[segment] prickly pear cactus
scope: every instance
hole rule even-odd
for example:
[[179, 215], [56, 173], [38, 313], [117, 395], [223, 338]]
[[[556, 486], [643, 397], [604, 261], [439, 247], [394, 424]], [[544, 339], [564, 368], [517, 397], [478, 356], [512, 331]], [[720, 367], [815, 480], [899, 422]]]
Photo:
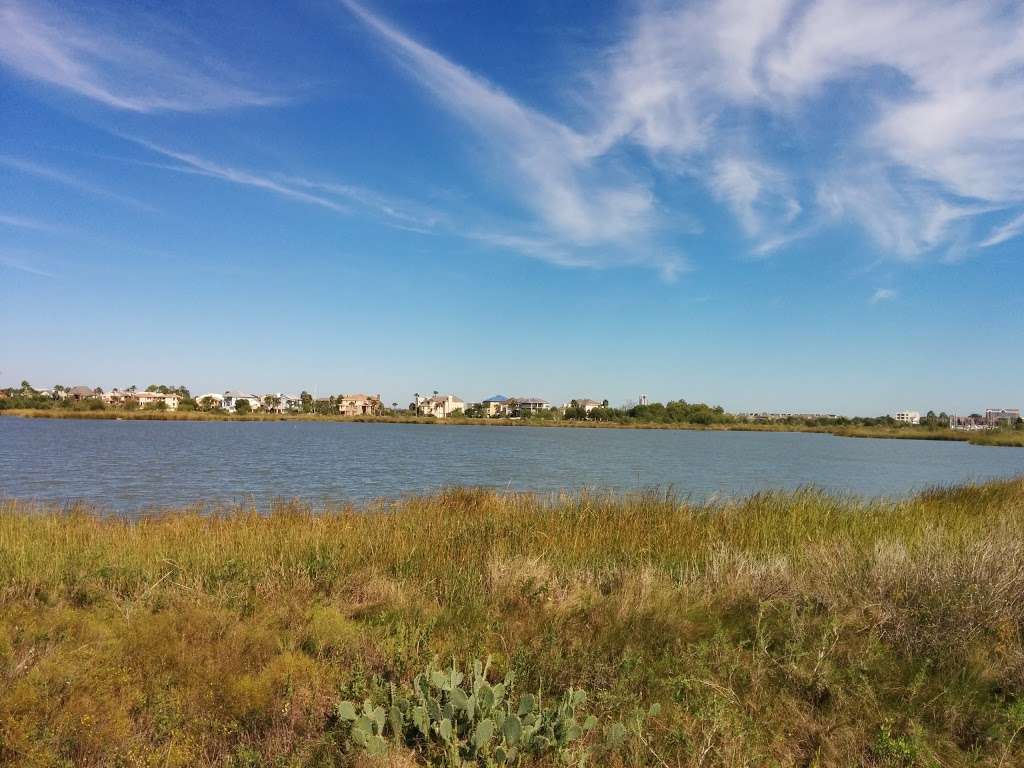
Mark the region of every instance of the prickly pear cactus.
[[[420, 751], [432, 763], [457, 768], [467, 765], [492, 766], [518, 766], [528, 757], [552, 756], [567, 764], [582, 764], [590, 754], [586, 737], [599, 726], [596, 716], [583, 712], [588, 698], [583, 690], [570, 688], [556, 701], [547, 705], [535, 694], [527, 692], [517, 698], [513, 696], [515, 680], [511, 672], [498, 682], [491, 682], [491, 658], [485, 661], [475, 660], [465, 674], [455, 664], [443, 669], [433, 664], [415, 677], [410, 687], [378, 686], [376, 702], [364, 701], [361, 707], [350, 701], [339, 701], [336, 706], [337, 719], [347, 731], [349, 746], [376, 755], [387, 751], [391, 743]], [[593, 746], [605, 752], [618, 747], [627, 737], [627, 727], [618, 722], [607, 729], [604, 741]]]

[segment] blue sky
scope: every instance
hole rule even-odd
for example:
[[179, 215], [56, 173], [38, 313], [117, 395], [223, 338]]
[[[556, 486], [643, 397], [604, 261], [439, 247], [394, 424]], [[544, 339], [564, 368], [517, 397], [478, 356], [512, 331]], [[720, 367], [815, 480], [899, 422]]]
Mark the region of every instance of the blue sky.
[[414, 391], [451, 391], [473, 400], [498, 392], [563, 401], [572, 397], [705, 400], [733, 410], [809, 410], [874, 414], [907, 408], [966, 411], [1022, 404], [1024, 193], [1024, 12], [1018, 4], [859, 0], [656, 3], [491, 3], [300, 0], [294, 3], [104, 2], [0, 1], [0, 385], [184, 383], [194, 390], [372, 391], [405, 405]]

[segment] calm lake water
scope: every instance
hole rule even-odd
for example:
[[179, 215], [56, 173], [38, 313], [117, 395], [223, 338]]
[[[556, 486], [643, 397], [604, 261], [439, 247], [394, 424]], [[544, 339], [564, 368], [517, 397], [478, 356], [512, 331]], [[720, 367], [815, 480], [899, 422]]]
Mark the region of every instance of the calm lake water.
[[834, 491], [871, 495], [902, 495], [927, 486], [1024, 474], [1024, 449], [981, 447], [951, 442], [838, 438], [819, 434], [595, 429], [522, 428], [381, 424], [36, 420], [0, 417], [0, 496], [56, 501], [87, 500], [129, 515], [147, 508], [203, 501], [232, 501], [250, 497], [260, 503], [275, 497], [300, 497], [314, 503], [408, 494], [459, 484], [542, 491], [587, 488], [622, 490], [656, 486], [701, 500], [714, 495], [739, 495], [762, 489], [814, 485]]

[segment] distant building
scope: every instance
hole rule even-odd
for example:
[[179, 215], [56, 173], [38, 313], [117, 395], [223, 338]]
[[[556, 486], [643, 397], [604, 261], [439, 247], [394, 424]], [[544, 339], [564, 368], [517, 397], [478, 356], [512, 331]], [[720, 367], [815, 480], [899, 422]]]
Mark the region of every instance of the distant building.
[[551, 407], [549, 402], [543, 399], [534, 397], [521, 397], [512, 399], [516, 402], [515, 410], [518, 415], [527, 415], [549, 409]]
[[180, 402], [180, 396], [176, 394], [167, 394], [158, 392], [144, 391], [140, 391], [131, 394], [132, 399], [137, 403], [140, 408], [154, 407], [162, 403], [167, 410], [173, 411], [178, 409]]
[[984, 418], [985, 424], [991, 427], [996, 427], [1002, 425], [1007, 425], [1011, 426], [1015, 425], [1020, 418], [1020, 409], [987, 409]]
[[432, 416], [436, 418], [446, 418], [457, 411], [465, 412], [466, 404], [460, 397], [450, 394], [428, 396], [417, 395], [414, 404], [417, 414]]
[[89, 399], [97, 396], [95, 391], [91, 388], [80, 385], [71, 388], [68, 392], [68, 396], [72, 399], [77, 400]]
[[481, 402], [488, 417], [503, 416], [509, 415], [509, 409], [508, 405], [509, 399], [506, 395], [495, 394]]
[[223, 408], [224, 397], [222, 394], [215, 392], [210, 392], [195, 398], [195, 402], [201, 407], [207, 407], [208, 403], [210, 407], [217, 408]]
[[260, 398], [256, 396], [238, 391], [228, 391], [223, 394], [222, 407], [229, 412], [235, 412], [238, 403], [243, 400], [248, 401], [251, 409], [256, 410], [260, 409], [262, 405]]
[[839, 414], [829, 413], [807, 413], [785, 412], [742, 412], [735, 414], [737, 418], [747, 422], [768, 423], [796, 420], [809, 421], [836, 420], [840, 418]]
[[380, 395], [352, 394], [346, 394], [338, 397], [337, 402], [339, 413], [344, 416], [378, 415], [383, 411]]
[[640, 394], [639, 399], [638, 405], [643, 406], [648, 405], [648, 396], [645, 394]]
[[592, 399], [578, 399], [574, 401], [577, 408], [581, 409], [588, 414], [596, 408], [600, 408], [603, 407], [603, 403]]
[[919, 425], [921, 420], [921, 414], [916, 411], [901, 411], [894, 414], [894, 419], [898, 422], [915, 425]]
[[280, 414], [293, 412], [301, 409], [301, 399], [296, 396], [278, 392], [265, 394], [261, 400], [263, 410], [273, 413], [278, 413]]
[[109, 406], [121, 406], [125, 405], [134, 393], [127, 391], [115, 388], [104, 393], [100, 396], [103, 402]]

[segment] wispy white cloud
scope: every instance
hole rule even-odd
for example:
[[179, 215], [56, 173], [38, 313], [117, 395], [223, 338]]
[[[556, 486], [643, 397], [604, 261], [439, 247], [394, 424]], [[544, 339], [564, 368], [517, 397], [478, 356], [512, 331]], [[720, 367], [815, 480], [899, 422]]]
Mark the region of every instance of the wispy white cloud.
[[442, 214], [423, 205], [387, 196], [361, 186], [286, 175], [280, 177], [282, 181], [295, 187], [320, 191], [346, 200], [351, 204], [365, 209], [389, 220], [392, 224], [423, 233], [432, 231], [446, 219]]
[[949, 241], [957, 225], [990, 209], [986, 207], [949, 201], [929, 186], [910, 186], [895, 184], [882, 166], [869, 166], [856, 170], [851, 170], [820, 182], [816, 190], [816, 202], [824, 215], [834, 220], [846, 218], [859, 222], [888, 257], [911, 261]]
[[1010, 240], [1024, 234], [1024, 213], [995, 228], [994, 228], [986, 238], [980, 243], [980, 247], [989, 247], [997, 245]]
[[161, 165], [161, 167], [178, 172], [200, 175], [239, 185], [252, 187], [273, 193], [289, 199], [325, 208], [338, 213], [349, 213], [348, 208], [325, 197], [300, 190], [279, 182], [268, 175], [263, 175], [214, 162], [193, 154], [174, 150], [146, 140], [130, 137], [124, 137], [162, 156], [177, 161], [180, 165]]
[[801, 213], [802, 207], [791, 192], [785, 175], [778, 170], [761, 162], [729, 154], [716, 160], [711, 171], [709, 184], [715, 197], [724, 202], [732, 209], [745, 233], [750, 237], [759, 240], [753, 251], [759, 255], [764, 255], [780, 247], [793, 238], [793, 234], [782, 234], [785, 230]]
[[45, 223], [28, 217], [0, 212], [0, 225], [16, 228], [27, 229], [38, 231], [52, 231], [54, 227]]
[[[666, 210], [642, 171], [620, 162], [611, 174], [609, 157], [622, 158], [621, 147], [645, 149], [654, 169], [684, 184], [696, 180], [733, 213], [755, 256], [770, 254], [841, 219], [858, 223], [886, 255], [904, 260], [971, 247], [975, 216], [1024, 202], [1024, 11], [1015, 6], [928, 0], [708, 0], [645, 5], [628, 23], [624, 36], [583, 80], [593, 84], [589, 127], [573, 128], [518, 101], [508, 93], [416, 41], [353, 0], [340, 0], [424, 89], [489, 142], [497, 162], [521, 181], [522, 200], [546, 227], [558, 259], [570, 248], [651, 240], [666, 218], [693, 213]], [[767, 125], [798, 137], [786, 155], [768, 156], [762, 134]], [[836, 85], [856, 92], [865, 108], [854, 115], [832, 105]]]
[[[590, 148], [597, 154], [624, 142], [645, 148], [656, 161], [707, 181], [716, 197], [731, 208], [757, 251], [807, 229], [802, 215], [849, 218], [863, 226], [883, 250], [907, 259], [960, 241], [977, 214], [1024, 201], [1024, 8], [1018, 4], [952, 2], [948, 0], [767, 0], [753, 4], [739, 0], [707, 0], [697, 3], [648, 5], [636, 16], [622, 42], [609, 55], [604, 73], [594, 76], [596, 129]], [[786, 164], [751, 151], [768, 124], [805, 140], [811, 154], [795, 158], [791, 147]], [[857, 113], [834, 103], [834, 85], [859, 93]], [[765, 189], [802, 206], [763, 208]], [[855, 185], [836, 182], [848, 175], [863, 177]], [[760, 166], [774, 169], [769, 181], [755, 170]], [[735, 163], [737, 141], [743, 148], [744, 164]], [[883, 181], [863, 178], [868, 167]]]
[[103, 13], [91, 6], [70, 4], [52, 5], [44, 0], [4, 0], [0, 5], [0, 62], [28, 78], [63, 89], [113, 108], [137, 112], [176, 111], [192, 112], [237, 107], [267, 106], [281, 103], [283, 98], [243, 85], [195, 41], [186, 39], [165, 27], [150, 45], [139, 42], [136, 35], [118, 33], [113, 19], [103, 19]]
[[[364, 25], [406, 71], [444, 107], [482, 137], [493, 152], [494, 158], [513, 174], [511, 192], [518, 196], [522, 205], [539, 217], [555, 246], [529, 250], [528, 255], [551, 254], [556, 264], [577, 261], [598, 266], [647, 261], [665, 274], [675, 274], [686, 266], [683, 258], [656, 247], [641, 245], [658, 226], [654, 195], [646, 184], [627, 174], [596, 163], [592, 137], [581, 134], [562, 123], [523, 104], [499, 88], [416, 41], [352, 0], [340, 0]], [[572, 249], [595, 249], [604, 246], [600, 252], [564, 257]], [[520, 236], [506, 235], [508, 244]], [[622, 245], [629, 245], [629, 253], [622, 252]]]
[[882, 302], [891, 301], [897, 298], [898, 292], [893, 289], [885, 288], [880, 288], [873, 293], [869, 300], [869, 304], [876, 304]]
[[613, 266], [630, 266], [654, 268], [665, 281], [672, 281], [691, 270], [690, 265], [672, 252], [659, 253], [644, 248], [616, 253], [615, 261], [609, 261], [607, 253], [598, 248], [584, 248], [568, 245], [561, 241], [548, 238], [505, 233], [501, 232], [469, 231], [460, 233], [462, 237], [562, 267], [583, 267], [601, 269]]
[[0, 156], [0, 165], [6, 166], [20, 172], [68, 187], [89, 195], [109, 199], [130, 207], [151, 212], [155, 210], [152, 206], [135, 198], [120, 194], [47, 165], [22, 158], [5, 156]]
[[0, 266], [25, 273], [47, 278], [54, 278], [53, 274], [34, 265], [18, 257], [4, 253], [0, 253]]
[[427, 208], [391, 198], [360, 186], [305, 178], [276, 172], [260, 172], [243, 169], [207, 159], [196, 154], [173, 149], [142, 139], [121, 134], [124, 138], [148, 149], [155, 153], [175, 162], [141, 162], [145, 165], [171, 171], [208, 177], [229, 183], [259, 189], [295, 201], [323, 208], [341, 214], [351, 214], [357, 208], [381, 217], [393, 226], [422, 233], [431, 233], [443, 219], [441, 215]]

